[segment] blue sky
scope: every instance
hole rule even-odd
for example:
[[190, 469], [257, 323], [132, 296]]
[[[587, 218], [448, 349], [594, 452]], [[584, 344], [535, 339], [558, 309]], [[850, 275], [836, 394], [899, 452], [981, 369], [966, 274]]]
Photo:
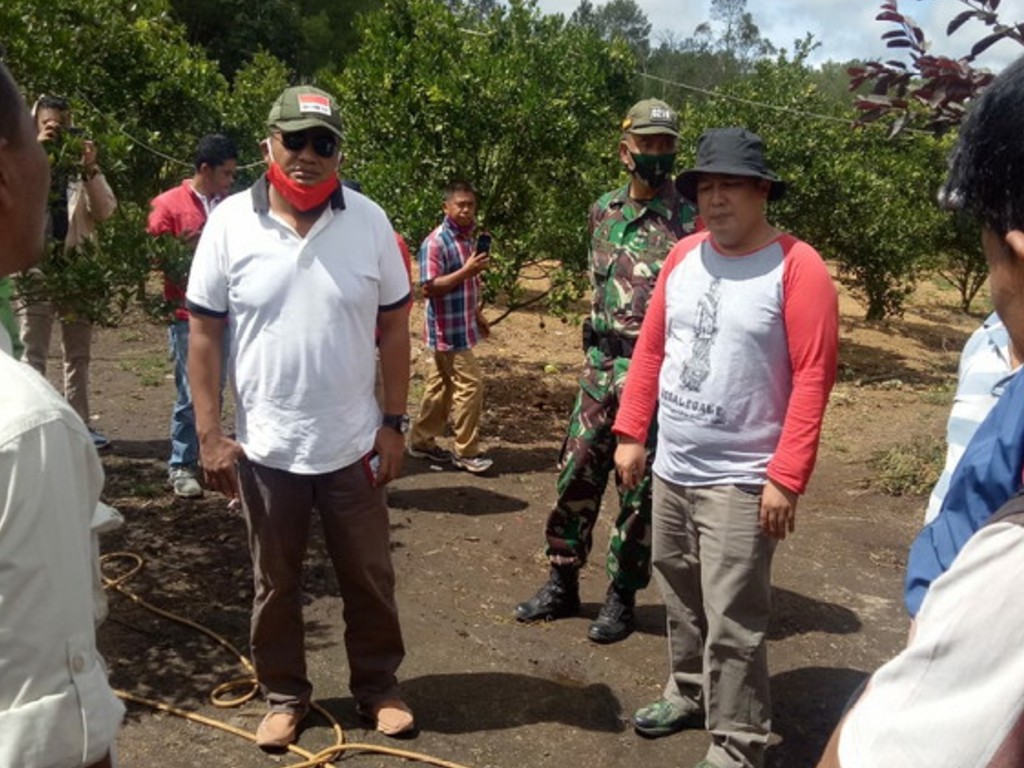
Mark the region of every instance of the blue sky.
[[[777, 46], [793, 50], [793, 41], [810, 31], [821, 45], [810, 60], [815, 64], [829, 60], [844, 61], [854, 58], [890, 58], [892, 52], [885, 48], [879, 36], [893, 27], [887, 23], [874, 21], [880, 10], [881, 0], [747, 0], [747, 8], [765, 36]], [[934, 52], [959, 57], [968, 52], [973, 41], [980, 36], [970, 22], [948, 38], [945, 33], [947, 22], [967, 7], [957, 0], [900, 0], [900, 11], [914, 18], [932, 42]], [[669, 32], [680, 38], [689, 37], [696, 26], [709, 18], [710, 1], [706, 0], [636, 0], [652, 24], [652, 40], [657, 43], [660, 35]], [[997, 71], [1024, 52], [1024, 47], [1012, 42], [1004, 41], [990, 49], [980, 59], [981, 65]], [[1024, 0], [1003, 0], [999, 9], [1000, 18], [1007, 23], [1024, 22]], [[579, 5], [579, 0], [538, 0], [538, 8], [545, 13], [562, 13], [568, 16]], [[597, 6], [604, 0], [592, 0]]]

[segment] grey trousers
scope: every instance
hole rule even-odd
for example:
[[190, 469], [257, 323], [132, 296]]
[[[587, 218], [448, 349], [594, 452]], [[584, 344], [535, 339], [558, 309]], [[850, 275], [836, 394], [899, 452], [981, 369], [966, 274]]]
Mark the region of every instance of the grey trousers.
[[319, 514], [343, 601], [344, 637], [350, 672], [349, 687], [358, 704], [367, 708], [380, 701], [397, 696], [396, 672], [405, 654], [394, 595], [395, 579], [390, 555], [388, 514], [383, 488], [373, 487], [362, 461], [330, 473], [308, 476], [265, 467], [244, 459], [238, 464], [242, 504], [247, 523], [254, 574], [255, 593], [251, 623], [251, 651], [261, 689], [272, 710], [299, 711], [307, 709], [313, 690], [306, 671], [301, 573], [314, 508]]
[[720, 768], [761, 768], [771, 726], [771, 709], [766, 634], [771, 611], [771, 564], [776, 542], [761, 532], [758, 521], [761, 487], [728, 485], [693, 487], [677, 486], [655, 476], [653, 486], [653, 572], [666, 606], [670, 664], [670, 676], [663, 696], [682, 708], [695, 709], [703, 704], [712, 741], [706, 759]]

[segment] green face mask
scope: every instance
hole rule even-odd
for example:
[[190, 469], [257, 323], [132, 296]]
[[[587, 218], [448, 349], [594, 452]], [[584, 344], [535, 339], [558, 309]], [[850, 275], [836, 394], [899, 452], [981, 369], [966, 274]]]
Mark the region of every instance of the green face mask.
[[668, 178], [672, 172], [676, 156], [675, 153], [655, 155], [629, 152], [634, 164], [633, 173], [650, 187], [654, 189], [660, 188]]

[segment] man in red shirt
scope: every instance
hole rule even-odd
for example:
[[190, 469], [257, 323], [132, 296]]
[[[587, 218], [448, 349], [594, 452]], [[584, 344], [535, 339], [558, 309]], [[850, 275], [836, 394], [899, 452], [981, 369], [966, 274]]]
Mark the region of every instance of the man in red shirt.
[[189, 252], [189, 264], [161, 264], [164, 274], [164, 297], [172, 307], [173, 316], [169, 329], [169, 348], [175, 363], [175, 382], [177, 394], [171, 417], [171, 453], [169, 461], [169, 481], [175, 495], [186, 498], [199, 497], [202, 493], [197, 470], [199, 452], [192, 399], [187, 370], [187, 356], [189, 333], [189, 314], [184, 303], [185, 289], [191, 257], [210, 212], [230, 191], [236, 171], [238, 152], [233, 140], [219, 134], [212, 134], [201, 138], [196, 150], [194, 175], [152, 200], [146, 231], [153, 236], [169, 235], [182, 240]]
[[797, 499], [805, 490], [815, 462], [824, 411], [835, 376], [838, 341], [838, 297], [822, 258], [811, 246], [771, 226], [765, 215], [766, 204], [783, 196], [786, 186], [766, 166], [760, 137], [738, 127], [706, 131], [698, 145], [696, 167], [681, 174], [675, 183], [681, 195], [694, 200], [708, 229], [677, 242], [664, 263], [646, 313], [613, 429], [619, 439], [614, 462], [625, 487], [634, 487], [645, 474], [645, 442], [657, 406], [658, 436], [653, 467], [652, 568], [666, 605], [671, 673], [660, 700], [635, 712], [634, 728], [646, 736], [663, 736], [705, 720], [713, 742], [699, 768], [761, 768], [771, 725], [766, 633], [771, 611], [771, 563], [776, 544], [794, 530]]

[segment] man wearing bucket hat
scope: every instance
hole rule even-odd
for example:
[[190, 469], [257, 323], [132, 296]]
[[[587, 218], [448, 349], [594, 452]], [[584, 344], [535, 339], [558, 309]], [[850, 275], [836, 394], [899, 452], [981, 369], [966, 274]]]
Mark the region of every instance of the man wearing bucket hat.
[[651, 422], [657, 406], [658, 434], [653, 473], [653, 568], [666, 605], [671, 669], [662, 699], [635, 712], [633, 725], [641, 734], [659, 737], [705, 721], [713, 741], [701, 768], [761, 767], [771, 725], [766, 636], [770, 613], [770, 567], [776, 543], [794, 530], [797, 498], [806, 488], [814, 465], [824, 411], [836, 371], [838, 313], [836, 292], [822, 259], [811, 246], [774, 228], [766, 219], [765, 203], [781, 198], [787, 187], [766, 165], [760, 137], [738, 127], [706, 131], [699, 141], [696, 166], [680, 175], [675, 184], [682, 195], [694, 195], [707, 230], [675, 245], [661, 272], [644, 321], [614, 428], [620, 442], [614, 460], [623, 485], [634, 487], [644, 475]]
[[[672, 245], [693, 230], [694, 207], [677, 193], [669, 179], [677, 150], [678, 116], [667, 104], [654, 98], [635, 103], [623, 121], [618, 153], [630, 176], [627, 184], [602, 196], [591, 208], [589, 220], [590, 242], [589, 266], [593, 292], [592, 310], [584, 326], [583, 341], [585, 364], [560, 461], [558, 498], [546, 524], [547, 553], [551, 568], [549, 579], [532, 598], [516, 606], [515, 615], [519, 621], [549, 620], [576, 615], [581, 607], [578, 586], [579, 569], [586, 563], [601, 499], [611, 471], [616, 441], [611, 431], [632, 352], [660, 268]], [[635, 593], [647, 585], [650, 578], [650, 475], [646, 472], [640, 484], [630, 489], [619, 486], [619, 509], [605, 566], [610, 582], [603, 607], [588, 631], [588, 638], [599, 643], [612, 643], [626, 638], [635, 628]]]
[[[196, 249], [185, 300], [190, 313], [189, 371], [206, 486], [240, 500], [248, 528], [255, 587], [251, 633], [252, 656], [257, 677], [270, 710], [255, 733], [262, 748], [284, 748], [294, 740], [313, 693], [304, 660], [301, 571], [313, 509], [319, 514], [343, 602], [350, 685], [358, 710], [388, 736], [413, 730], [413, 714], [399, 697], [396, 671], [405, 654], [396, 606], [384, 486], [401, 471], [410, 354], [406, 307], [410, 299], [410, 283], [387, 216], [374, 202], [352, 190], [343, 191], [338, 178], [342, 124], [337, 103], [330, 94], [308, 86], [287, 88], [271, 108], [264, 150], [269, 170], [249, 190], [229, 197], [211, 213]], [[233, 335], [228, 360], [236, 403], [236, 438], [225, 436], [220, 427], [219, 384], [225, 317]], [[376, 327], [383, 378], [383, 417], [374, 397]]]

